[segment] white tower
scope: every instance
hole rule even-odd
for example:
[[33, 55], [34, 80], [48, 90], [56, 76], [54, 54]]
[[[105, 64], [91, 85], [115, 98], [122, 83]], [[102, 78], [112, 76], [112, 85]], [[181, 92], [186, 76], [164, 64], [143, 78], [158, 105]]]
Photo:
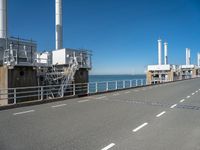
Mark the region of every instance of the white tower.
[[198, 66], [200, 66], [200, 53], [198, 53], [198, 60], [197, 58], [198, 62]]
[[7, 0], [0, 0], [0, 38], [7, 38]]
[[54, 9], [56, 9], [55, 14], [56, 12], [55, 16], [56, 14], [56, 38], [55, 36], [56, 40], [56, 50], [64, 48], [63, 47], [63, 33], [62, 18], [62, 0], [55, 0], [55, 4], [56, 8]]
[[167, 65], [168, 63], [168, 43], [165, 42], [164, 45], [164, 64]]
[[190, 53], [190, 49], [188, 48], [186, 48], [186, 65], [190, 65], [191, 61], [191, 59], [190, 56], [191, 58]]
[[160, 38], [158, 41], [158, 65], [162, 65], [162, 40]]

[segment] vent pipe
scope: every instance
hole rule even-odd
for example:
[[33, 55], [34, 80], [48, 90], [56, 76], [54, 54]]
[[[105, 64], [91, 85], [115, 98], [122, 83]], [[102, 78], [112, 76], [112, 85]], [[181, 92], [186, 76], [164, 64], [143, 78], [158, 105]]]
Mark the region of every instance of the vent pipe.
[[160, 38], [158, 41], [158, 65], [162, 65], [162, 40]]
[[62, 0], [55, 0], [55, 8], [56, 6], [55, 10], [56, 9], [55, 13], [56, 17], [56, 38], [55, 36], [56, 40], [56, 50], [64, 48], [63, 47], [63, 33], [62, 18]]
[[198, 60], [197, 58], [198, 62], [198, 66], [200, 66], [200, 53], [198, 53]]
[[190, 65], [191, 61], [191, 59], [190, 56], [191, 58], [190, 53], [190, 49], [188, 48], [186, 48], [186, 65]]
[[165, 42], [164, 45], [164, 64], [167, 65], [168, 63], [168, 43]]
[[0, 0], [0, 38], [7, 38], [7, 0]]

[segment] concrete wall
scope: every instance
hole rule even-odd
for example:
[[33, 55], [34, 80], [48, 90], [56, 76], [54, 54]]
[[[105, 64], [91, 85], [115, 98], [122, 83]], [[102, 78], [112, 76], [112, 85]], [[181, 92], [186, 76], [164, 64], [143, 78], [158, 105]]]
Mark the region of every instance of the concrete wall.
[[[10, 88], [22, 87], [37, 86], [37, 78], [36, 69], [35, 71], [33, 67], [26, 66], [26, 67], [19, 66], [21, 67], [14, 67], [14, 69], [10, 69], [6, 66], [1, 66], [0, 69], [0, 89], [5, 89], [0, 91], [5, 94], [9, 91], [4, 90]], [[6, 95], [0, 96], [0, 104], [3, 105], [4, 105], [15, 102], [14, 101], [14, 94], [10, 95]], [[33, 100], [35, 98], [33, 97], [29, 98], [18, 98], [17, 100], [18, 102], [23, 101]], [[26, 89], [22, 89], [24, 90], [19, 90], [16, 92], [26, 91]], [[23, 96], [26, 94], [18, 94], [17, 97], [19, 96]], [[13, 93], [14, 91], [15, 90], [10, 90], [9, 92]], [[7, 99], [10, 98], [9, 100]]]
[[[89, 71], [86, 69], [80, 69], [76, 72], [75, 77], [75, 83], [79, 83], [77, 84], [82, 83], [88, 83], [89, 81]], [[76, 86], [76, 90], [79, 90], [75, 93], [78, 95], [83, 95], [87, 94], [87, 84], [82, 84], [84, 85], [78, 85]]]
[[152, 73], [151, 72], [147, 72], [146, 76], [147, 82], [147, 84], [151, 84], [152, 82]]
[[[0, 87], [1, 91], [0, 89], [0, 94], [3, 94], [7, 93], [7, 90], [3, 90], [3, 89], [7, 89], [8, 87], [8, 71], [7, 67], [0, 66]], [[8, 104], [8, 98], [7, 100], [8, 96], [9, 95], [0, 95], [0, 105], [4, 105]]]
[[29, 67], [27, 66], [25, 67], [21, 66], [19, 67], [14, 67], [14, 69], [9, 69], [8, 72], [9, 70], [8, 77], [8, 82], [9, 88], [22, 87], [33, 86], [37, 86], [37, 74], [36, 70], [33, 69], [33, 67]]

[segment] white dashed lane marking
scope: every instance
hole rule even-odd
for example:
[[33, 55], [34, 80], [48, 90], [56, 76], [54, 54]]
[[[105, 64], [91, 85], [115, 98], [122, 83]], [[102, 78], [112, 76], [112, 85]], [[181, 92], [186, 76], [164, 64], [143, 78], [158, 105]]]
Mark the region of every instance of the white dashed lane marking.
[[82, 100], [80, 101], [77, 102], [79, 103], [89, 102], [91, 100]]
[[106, 96], [101, 96], [103, 97], [98, 97], [96, 98], [97, 100], [106, 98]]
[[178, 105], [176, 104], [175, 104], [170, 107], [170, 108], [174, 108]]
[[137, 132], [138, 131], [144, 127], [148, 125], [148, 123], [147, 122], [143, 124], [134, 129], [133, 132]]
[[68, 104], [62, 104], [58, 105], [50, 106], [53, 108], [63, 107], [67, 105]]
[[112, 143], [102, 149], [100, 150], [108, 150], [116, 145], [114, 144], [116, 143]]
[[29, 113], [35, 112], [35, 110], [30, 110], [28, 111], [24, 111], [12, 114], [15, 115], [19, 115]]
[[180, 99], [180, 103], [184, 102], [185, 100], [186, 99], [182, 99], [181, 101]]
[[191, 96], [187, 96], [187, 99], [191, 98], [189, 97]]
[[164, 111], [162, 112], [156, 116], [158, 118], [165, 114], [167, 112]]

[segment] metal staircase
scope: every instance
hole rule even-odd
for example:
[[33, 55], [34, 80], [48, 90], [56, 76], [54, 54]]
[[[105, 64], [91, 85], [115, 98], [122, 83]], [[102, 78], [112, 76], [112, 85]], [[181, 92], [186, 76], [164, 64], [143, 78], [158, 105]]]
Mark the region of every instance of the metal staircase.
[[50, 70], [46, 73], [46, 81], [48, 84], [49, 85], [59, 85], [59, 89], [56, 90], [54, 87], [51, 87], [51, 91], [58, 91], [58, 93], [56, 95], [55, 92], [49, 92], [49, 96], [54, 98], [56, 96], [60, 97], [64, 96], [64, 91], [66, 91], [70, 84], [74, 81], [74, 77], [76, 72], [79, 68], [79, 65], [76, 57], [74, 54], [74, 56], [70, 58], [69, 66], [67, 68], [65, 67], [61, 68], [61, 69], [56, 66], [52, 66]]
[[71, 59], [68, 69], [64, 72], [64, 77], [61, 82], [61, 86], [58, 92], [59, 97], [60, 96], [64, 96], [64, 92], [67, 88], [69, 85], [70, 84], [74, 81], [74, 77], [77, 70], [79, 69], [78, 66], [77, 58], [74, 56], [73, 59]]

